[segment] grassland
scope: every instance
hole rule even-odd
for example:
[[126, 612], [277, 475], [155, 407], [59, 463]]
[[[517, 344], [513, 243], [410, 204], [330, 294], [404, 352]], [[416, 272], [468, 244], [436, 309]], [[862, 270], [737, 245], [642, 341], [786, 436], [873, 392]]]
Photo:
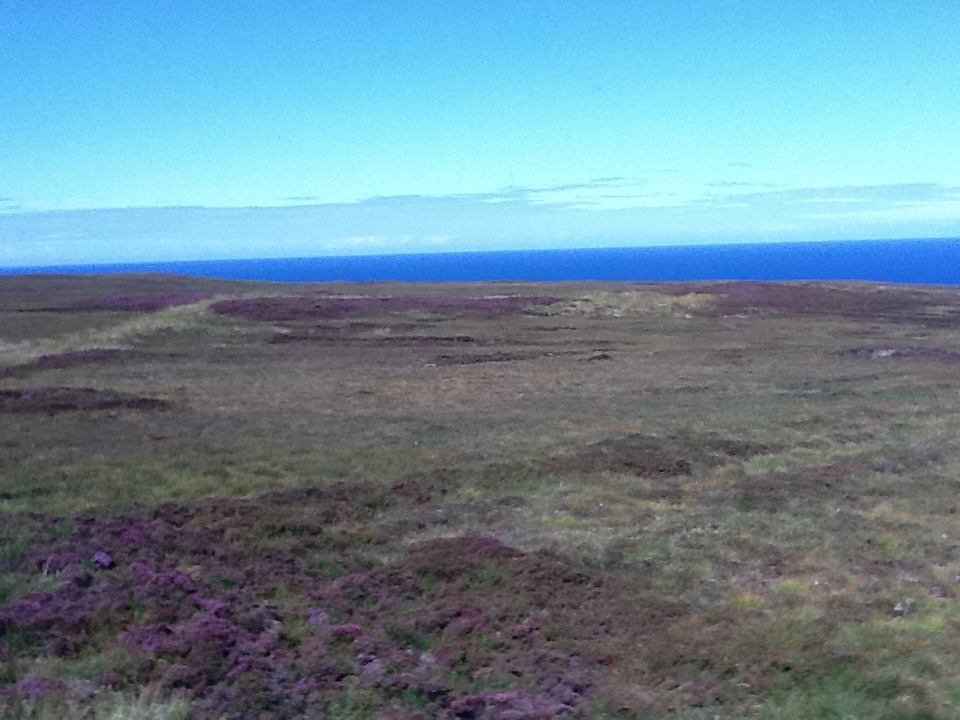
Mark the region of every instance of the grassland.
[[375, 284], [273, 285], [158, 276], [0, 277], [0, 717], [658, 718], [954, 718], [960, 712], [960, 290], [862, 284]]

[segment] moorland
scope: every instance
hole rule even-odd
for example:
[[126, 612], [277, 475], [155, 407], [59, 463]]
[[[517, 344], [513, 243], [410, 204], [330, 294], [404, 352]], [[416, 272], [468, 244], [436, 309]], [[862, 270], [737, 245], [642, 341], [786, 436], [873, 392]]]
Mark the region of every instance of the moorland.
[[266, 284], [168, 276], [0, 277], [0, 716], [15, 718], [769, 718], [951, 718], [960, 711], [960, 289], [851, 283]]

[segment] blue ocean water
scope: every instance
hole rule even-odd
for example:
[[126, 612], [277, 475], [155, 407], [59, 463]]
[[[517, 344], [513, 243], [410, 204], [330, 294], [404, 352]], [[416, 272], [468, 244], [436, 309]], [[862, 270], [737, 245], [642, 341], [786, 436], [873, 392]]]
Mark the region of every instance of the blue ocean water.
[[342, 257], [224, 260], [62, 266], [35, 268], [0, 268], [0, 274], [21, 274], [29, 272], [79, 274], [129, 272], [157, 272], [221, 278], [288, 282], [313, 281], [484, 281], [507, 280], [542, 281], [593, 280], [624, 281], [766, 280], [861, 280], [900, 283], [960, 285], [960, 238], [942, 239], [701, 245], [564, 250], [540, 250]]

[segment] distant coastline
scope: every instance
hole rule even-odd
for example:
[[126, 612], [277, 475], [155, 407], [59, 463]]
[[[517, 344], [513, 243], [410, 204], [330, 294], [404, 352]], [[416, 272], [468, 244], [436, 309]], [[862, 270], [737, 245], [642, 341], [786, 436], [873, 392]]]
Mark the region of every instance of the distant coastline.
[[162, 273], [229, 279], [295, 282], [349, 281], [458, 282], [510, 280], [523, 281], [599, 280], [604, 281], [791, 280], [856, 280], [898, 283], [960, 285], [960, 238], [700, 245], [560, 250], [531, 250], [399, 255], [218, 260], [0, 268], [0, 275], [47, 274]]

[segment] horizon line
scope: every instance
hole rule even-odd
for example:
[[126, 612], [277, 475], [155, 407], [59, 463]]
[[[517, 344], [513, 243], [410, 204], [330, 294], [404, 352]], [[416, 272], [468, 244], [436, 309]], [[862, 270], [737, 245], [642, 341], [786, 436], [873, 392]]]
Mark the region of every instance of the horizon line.
[[125, 268], [151, 266], [194, 266], [215, 263], [254, 263], [258, 262], [336, 260], [358, 260], [380, 258], [407, 258], [460, 255], [464, 256], [559, 253], [581, 253], [585, 252], [663, 250], [686, 248], [744, 247], [806, 245], [850, 245], [874, 243], [935, 242], [960, 242], [960, 236], [912, 236], [896, 238], [824, 239], [820, 238], [781, 240], [736, 240], [696, 241], [623, 245], [539, 248], [519, 248], [480, 250], [442, 250], [418, 252], [393, 252], [333, 255], [294, 255], [197, 258], [191, 259], [151, 259], [115, 262], [53, 263], [26, 265], [0, 265], [0, 275], [31, 274], [23, 271], [93, 268]]

